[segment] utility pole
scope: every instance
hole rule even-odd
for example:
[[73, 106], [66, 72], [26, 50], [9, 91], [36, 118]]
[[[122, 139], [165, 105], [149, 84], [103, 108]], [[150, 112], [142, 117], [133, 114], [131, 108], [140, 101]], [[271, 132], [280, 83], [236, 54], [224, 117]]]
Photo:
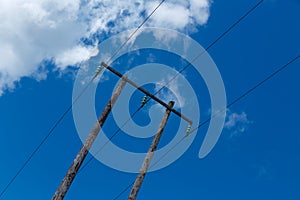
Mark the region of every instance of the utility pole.
[[[169, 108], [167, 108], [165, 112], [161, 122], [154, 138], [146, 156], [143, 163], [139, 173], [135, 181], [129, 196], [128, 199], [129, 200], [135, 200], [140, 189], [146, 174], [151, 161], [156, 150], [161, 137], [163, 131], [166, 125], [168, 119], [170, 115], [171, 111]], [[174, 104], [174, 101], [170, 101], [167, 107], [173, 108]]]
[[83, 145], [79, 151], [68, 171], [57, 190], [52, 198], [52, 200], [62, 200], [66, 194], [77, 173], [85, 158], [88, 153], [98, 134], [109, 114], [120, 94], [126, 84], [126, 80], [125, 82], [126, 77], [124, 76], [121, 80], [113, 94], [111, 98], [107, 104], [98, 120], [93, 127]]

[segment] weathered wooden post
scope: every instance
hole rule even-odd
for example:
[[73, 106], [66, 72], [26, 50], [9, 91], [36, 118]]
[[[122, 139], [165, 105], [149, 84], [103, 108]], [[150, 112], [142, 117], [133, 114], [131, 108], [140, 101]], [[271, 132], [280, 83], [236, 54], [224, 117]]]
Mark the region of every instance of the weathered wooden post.
[[[139, 173], [135, 181], [130, 193], [128, 200], [135, 200], [140, 189], [143, 181], [148, 170], [148, 168], [155, 152], [157, 148], [159, 142], [164, 129], [171, 112], [171, 110], [167, 108], [165, 112], [161, 122], [154, 138], [146, 156], [143, 163]], [[172, 109], [174, 105], [174, 101], [170, 101], [168, 105]]]
[[57, 190], [52, 198], [52, 200], [62, 200], [66, 194], [77, 173], [85, 158], [88, 153], [98, 134], [109, 114], [120, 94], [126, 84], [126, 80], [125, 82], [126, 77], [123, 78], [125, 79], [122, 78], [111, 98], [107, 104], [98, 120], [93, 127], [83, 145], [79, 151], [68, 171]]

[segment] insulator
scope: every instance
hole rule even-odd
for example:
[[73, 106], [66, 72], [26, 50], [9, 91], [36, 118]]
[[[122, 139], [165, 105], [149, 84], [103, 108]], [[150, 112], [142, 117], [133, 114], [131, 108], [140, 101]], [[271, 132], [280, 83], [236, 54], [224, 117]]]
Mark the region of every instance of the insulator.
[[144, 96], [141, 101], [142, 106], [143, 106], [147, 103], [148, 99], [148, 97], [146, 96]]
[[101, 73], [104, 68], [105, 67], [99, 66], [98, 66], [95, 72], [97, 75]]
[[189, 124], [186, 130], [186, 135], [189, 135], [191, 132], [192, 126], [190, 125]]

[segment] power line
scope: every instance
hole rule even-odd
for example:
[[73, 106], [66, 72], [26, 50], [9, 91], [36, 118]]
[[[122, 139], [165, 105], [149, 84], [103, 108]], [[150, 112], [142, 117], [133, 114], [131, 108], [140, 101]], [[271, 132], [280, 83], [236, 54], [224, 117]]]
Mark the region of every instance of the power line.
[[151, 17], [158, 9], [166, 0], [162, 0], [153, 10], [144, 20], [135, 30], [128, 38], [118, 49], [110, 58], [106, 63], [108, 63], [109, 65], [109, 63], [120, 51], [127, 43], [127, 42], [131, 40], [132, 38], [139, 30]]
[[[172, 78], [167, 81], [165, 85], [162, 86], [159, 90], [154, 93], [154, 95], [156, 95], [160, 92], [171, 82], [180, 74], [184, 71], [189, 67], [191, 66], [193, 62], [200, 58], [204, 53], [212, 47], [223, 38], [234, 28], [243, 20], [255, 10], [262, 4], [264, 0], [261, 0], [258, 2], [252, 7], [235, 22], [229, 27], [218, 37], [207, 47], [205, 49], [192, 59], [192, 61], [185, 66], [175, 74]], [[111, 139], [113, 139], [127, 124], [130, 120], [131, 119], [136, 115], [138, 111], [142, 109], [143, 106], [141, 106], [124, 122], [110, 138]], [[85, 164], [80, 171], [81, 172], [94, 158], [95, 157], [91, 157]], [[108, 141], [98, 150], [97, 151], [95, 155], [98, 155], [102, 150], [108, 143], [110, 141]], [[150, 100], [151, 98], [148, 98], [145, 103], [146, 105]]]
[[[261, 81], [256, 84], [245, 92], [230, 103], [224, 108], [220, 110], [214, 114], [212, 116], [201, 123], [195, 128], [189, 133], [193, 133], [216, 117], [223, 113], [224, 112], [229, 108], [235, 104], [240, 101], [251, 93], [266, 82], [268, 81], [285, 69], [299, 58], [300, 58], [300, 53], [299, 55], [292, 59], [287, 63], [272, 73]], [[155, 163], [154, 163], [152, 167], [154, 166], [164, 157], [177, 146], [187, 137], [185, 136], [168, 151]]]
[[130, 184], [119, 193], [113, 200], [116, 200], [123, 194], [132, 186], [133, 186], [134, 182], [133, 180], [131, 183], [132, 184]]
[[[20, 168], [0, 193], [0, 199], [2, 198], [4, 194], [15, 180], [20, 174], [31, 160], [34, 156], [39, 150], [42, 146], [49, 138], [57, 127], [63, 120], [65, 117], [76, 103], [78, 100], [85, 92], [90, 85], [98, 75], [98, 73], [97, 72], [94, 76], [88, 83], [82, 91], [60, 117], [56, 120], [54, 124], [51, 128], [46, 135], [34, 150], [26, 160]], [[128, 38], [118, 49], [110, 58], [107, 62], [111, 61], [119, 52], [132, 38], [137, 32], [151, 17], [166, 0], [162, 0], [154, 9], [143, 21]]]
[[[108, 140], [96, 151], [95, 156], [99, 154], [110, 141], [120, 132], [131, 119], [142, 107], [141, 105], [138, 109], [133, 113], [131, 117], [126, 120], [121, 127], [120, 127], [114, 132], [112, 136], [110, 136]], [[90, 157], [84, 165], [80, 168], [79, 173], [81, 173], [93, 159], [95, 157]]]
[[[254, 91], [268, 81], [277, 75], [293, 63], [298, 59], [300, 58], [300, 54], [298, 55], [292, 59], [287, 63], [279, 68], [268, 76], [256, 84], [245, 92], [230, 103], [224, 108], [220, 110], [214, 114], [212, 116], [201, 123], [195, 128], [190, 132], [193, 133], [216, 117], [218, 116], [232, 106], [243, 99]], [[151, 167], [155, 166], [157, 164], [164, 158], [174, 149], [186, 138], [189, 136], [184, 136], [175, 144], [164, 154], [154, 163]], [[121, 195], [125, 193], [133, 184], [135, 182], [132, 182], [113, 199], [114, 200], [118, 199]]]
[[[57, 127], [62, 121], [72, 108], [73, 104], [74, 106], [78, 100], [88, 88], [89, 84], [81, 91], [81, 92], [78, 96], [72, 103], [65, 111], [57, 121], [56, 119], [56, 121], [47, 134], [38, 145], [26, 160], [20, 168], [13, 177], [8, 183], [5, 187], [1, 192], [0, 194], [0, 198], [2, 198], [2, 197], [7, 190], [11, 185], [24, 169], [31, 160], [42, 146], [48, 139], [52, 134]], [[91, 82], [93, 81], [92, 79]]]
[[[128, 38], [120, 47], [111, 57], [106, 63], [109, 63], [120, 51], [125, 45], [137, 32], [150, 18], [158, 9], [166, 0], [162, 0], [154, 9], [148, 16], [141, 24]], [[97, 155], [98, 155], [107, 144], [129, 123], [130, 119], [134, 117], [138, 111], [142, 109], [143, 106], [140, 106], [123, 124], [122, 126], [118, 128], [105, 144], [94, 154]], [[93, 159], [93, 157], [91, 157], [81, 168], [79, 171], [80, 174], [84, 169]], [[148, 99], [147, 99], [146, 103], [150, 100]], [[156, 92], [155, 94], [157, 94]]]
[[112, 95], [110, 99], [103, 110], [97, 121], [89, 133], [84, 143], [80, 149], [68, 170], [57, 190], [52, 198], [52, 200], [62, 200], [65, 196], [71, 186], [71, 185], [74, 180], [79, 169], [85, 158], [89, 152], [99, 133], [101, 128], [104, 124], [108, 117], [116, 102], [124, 88], [127, 82], [124, 78], [118, 84]]
[[194, 57], [192, 61], [190, 62], [173, 76], [172, 78], [155, 93], [155, 95], [161, 91], [162, 90], [180, 74], [192, 65], [192, 63], [198, 59], [199, 58], [212, 47], [219, 41], [223, 38], [233, 29], [243, 20], [260, 6], [264, 1], [265, 0], [261, 0], [252, 7], [243, 15], [234, 23], [227, 29], [216, 39], [207, 47], [195, 57]]

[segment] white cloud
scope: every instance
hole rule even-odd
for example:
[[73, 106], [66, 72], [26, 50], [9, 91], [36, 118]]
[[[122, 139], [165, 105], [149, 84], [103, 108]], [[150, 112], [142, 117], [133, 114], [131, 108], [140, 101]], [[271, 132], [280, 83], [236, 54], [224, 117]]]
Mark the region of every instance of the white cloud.
[[[192, 0], [188, 1], [178, 0], [171, 0], [165, 2], [153, 16], [150, 20], [153, 26], [157, 26], [166, 27], [177, 29], [183, 29], [187, 26], [196, 24], [203, 25], [207, 22], [209, 15], [210, 0]], [[152, 11], [159, 2], [160, 1], [147, 1], [146, 5], [146, 9], [149, 14]]]
[[224, 126], [224, 128], [225, 128], [232, 131], [231, 137], [232, 136], [233, 136], [237, 134], [237, 133], [241, 133], [245, 132], [245, 131], [247, 127], [251, 122], [252, 121], [248, 120], [247, 115], [245, 112], [240, 113], [233, 113], [229, 110], [227, 110], [227, 114], [226, 119]]
[[36, 75], [39, 71], [41, 62], [46, 59], [51, 59], [59, 55], [71, 47], [77, 45], [79, 40], [85, 32], [84, 30], [85, 24], [77, 22], [74, 15], [77, 11], [79, 6], [79, 2], [73, 1], [67, 1], [63, 3], [60, 1], [40, 1], [36, 0], [26, 1], [13, 0], [11, 1], [0, 1], [0, 56], [0, 95], [5, 88], [14, 88], [14, 82], [25, 76], [40, 77]]
[[[126, 1], [116, 0], [15, 0], [6, 1], [2, 0], [0, 5], [0, 96], [5, 89], [12, 89], [15, 82], [26, 76], [41, 79], [46, 77], [46, 71], [41, 70], [41, 63], [46, 60], [51, 60], [56, 63], [57, 69], [64, 69], [70, 65], [75, 65], [87, 59], [96, 52], [97, 42], [94, 35], [109, 34], [113, 34], [126, 29], [137, 27], [152, 10], [158, 5], [159, 1], [155, 0], [130, 0]], [[210, 0], [170, 0], [162, 5], [148, 22], [146, 26], [158, 26], [180, 30], [189, 29], [206, 23], [209, 15]], [[82, 39], [90, 40], [90, 45], [88, 46], [83, 43]], [[37, 73], [41, 73], [40, 77]]]
[[55, 57], [55, 62], [57, 65], [59, 67], [63, 69], [67, 66], [70, 65], [74, 66], [75, 65], [80, 62], [88, 60], [89, 58], [98, 54], [98, 50], [97, 47], [88, 47], [80, 45], [79, 45], [65, 51], [59, 55]]
[[[155, 13], [151, 19], [151, 23], [155, 25], [160, 26], [162, 27], [167, 26], [171, 28], [183, 29], [189, 22], [189, 12], [188, 8], [184, 6], [177, 3], [171, 3], [167, 2], [160, 7], [158, 13]], [[149, 12], [154, 9], [158, 2], [155, 2], [151, 1], [146, 3], [146, 10]]]

